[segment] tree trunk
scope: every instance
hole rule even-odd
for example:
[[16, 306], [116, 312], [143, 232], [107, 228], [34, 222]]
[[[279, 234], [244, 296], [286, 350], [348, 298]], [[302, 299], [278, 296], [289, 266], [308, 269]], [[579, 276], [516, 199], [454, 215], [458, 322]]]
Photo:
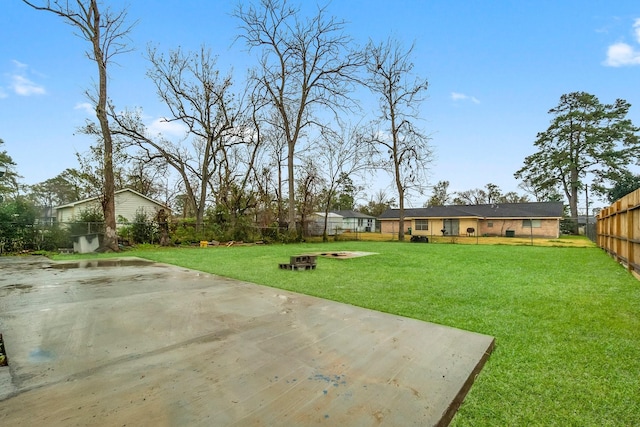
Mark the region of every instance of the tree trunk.
[[291, 143], [289, 143], [288, 150], [288, 159], [287, 163], [288, 171], [288, 195], [289, 199], [288, 204], [288, 230], [291, 231], [296, 229], [295, 197], [294, 174], [294, 145]]
[[578, 174], [577, 170], [571, 170], [571, 184], [569, 199], [570, 214], [572, 219], [572, 228], [571, 230], [572, 234], [577, 235], [579, 234], [578, 225]]
[[579, 234], [578, 225], [578, 207], [577, 203], [578, 199], [578, 188], [572, 185], [571, 192], [571, 196], [569, 199], [570, 214], [572, 219], [571, 225], [572, 224], [571, 230], [572, 234], [577, 235]]
[[405, 237], [404, 228], [404, 196], [402, 186], [398, 184], [399, 202], [399, 221], [398, 240], [402, 242]]
[[100, 251], [119, 251], [118, 241], [116, 227], [115, 204], [115, 187], [113, 167], [113, 145], [111, 133], [107, 116], [107, 80], [106, 59], [103, 54], [100, 42], [100, 15], [96, 1], [91, 0], [91, 8], [93, 12], [93, 24], [94, 32], [92, 36], [92, 41], [94, 54], [99, 74], [99, 86], [98, 101], [96, 107], [96, 115], [100, 124], [104, 147], [104, 182], [102, 206], [105, 223], [105, 232]]
[[325, 205], [325, 215], [323, 227], [323, 242], [328, 242], [327, 228], [328, 226], [328, 216], [330, 205], [330, 201], [332, 197], [333, 193], [332, 191], [329, 191], [327, 197], [327, 202]]

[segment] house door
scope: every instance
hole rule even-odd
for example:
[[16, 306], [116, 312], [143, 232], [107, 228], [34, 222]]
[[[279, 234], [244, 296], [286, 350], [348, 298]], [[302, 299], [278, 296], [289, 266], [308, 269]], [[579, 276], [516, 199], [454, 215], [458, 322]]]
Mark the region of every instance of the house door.
[[448, 236], [458, 236], [459, 234], [459, 219], [443, 219], [443, 226], [444, 234]]

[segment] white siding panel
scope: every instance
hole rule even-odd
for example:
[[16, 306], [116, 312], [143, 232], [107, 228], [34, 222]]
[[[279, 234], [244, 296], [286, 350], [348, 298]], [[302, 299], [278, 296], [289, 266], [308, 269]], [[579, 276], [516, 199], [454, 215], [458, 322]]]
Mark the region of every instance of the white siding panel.
[[58, 222], [70, 222], [73, 218], [74, 207], [68, 207], [66, 208], [58, 209], [57, 212], [57, 218]]
[[116, 195], [115, 203], [116, 207], [116, 217], [123, 217], [130, 222], [134, 220], [137, 212], [140, 210], [144, 211], [148, 218], [153, 218], [160, 208], [160, 206], [147, 199], [141, 197], [134, 193], [128, 192], [123, 192]]
[[[130, 223], [134, 220], [137, 212], [141, 210], [144, 211], [148, 219], [152, 219], [160, 209], [166, 209], [165, 207], [130, 190], [125, 190], [115, 193], [115, 210], [116, 220], [119, 224], [123, 218]], [[56, 213], [57, 219], [60, 223], [65, 223], [77, 220], [83, 211], [91, 209], [101, 210], [101, 205], [99, 199], [95, 199], [79, 203], [66, 207], [58, 209]]]
[[72, 210], [71, 218], [69, 218], [69, 221], [79, 220], [81, 215], [85, 211], [94, 211], [102, 212], [102, 208], [98, 200], [92, 200], [79, 204], [75, 204]]

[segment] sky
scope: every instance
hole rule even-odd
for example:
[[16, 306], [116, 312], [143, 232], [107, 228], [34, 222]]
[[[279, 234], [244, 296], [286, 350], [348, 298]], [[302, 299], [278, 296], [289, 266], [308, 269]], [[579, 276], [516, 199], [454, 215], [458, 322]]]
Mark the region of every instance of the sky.
[[[346, 22], [345, 30], [360, 47], [370, 40], [379, 42], [394, 37], [408, 46], [414, 43], [414, 73], [429, 80], [428, 96], [421, 109], [421, 126], [430, 137], [435, 156], [428, 175], [430, 183], [449, 180], [451, 192], [480, 188], [489, 183], [497, 184], [503, 192], [521, 191], [513, 174], [522, 167], [525, 157], [533, 153], [536, 134], [547, 129], [552, 118], [547, 111], [558, 105], [561, 95], [581, 90], [597, 96], [602, 103], [611, 103], [621, 97], [632, 104], [628, 117], [640, 126], [640, 3], [636, 0], [517, 0], [334, 0], [327, 5], [329, 13]], [[5, 143], [2, 147], [15, 161], [23, 183], [34, 184], [52, 178], [69, 168], [78, 167], [75, 152], [86, 152], [92, 140], [76, 131], [92, 113], [85, 95], [97, 79], [95, 64], [86, 58], [87, 43], [74, 35], [72, 27], [50, 13], [37, 12], [18, 0], [3, 0], [0, 4], [0, 137]], [[142, 107], [149, 127], [171, 133], [174, 129], [161, 127], [161, 119], [167, 114], [145, 74], [149, 65], [144, 56], [149, 43], [164, 52], [178, 47], [194, 51], [206, 44], [218, 58], [219, 68], [240, 75], [256, 63], [256, 56], [237, 40], [239, 22], [231, 14], [238, 3], [231, 0], [132, 1], [108, 0], [112, 8], [128, 7], [129, 22], [138, 21], [130, 36], [131, 53], [117, 57], [110, 70], [110, 98], [119, 109]], [[368, 196], [392, 183], [390, 178], [379, 174], [376, 180], [365, 185]], [[374, 113], [378, 105], [364, 96], [363, 112]], [[301, 0], [303, 11], [312, 11], [317, 2]], [[413, 197], [410, 204], [420, 207], [427, 197]]]

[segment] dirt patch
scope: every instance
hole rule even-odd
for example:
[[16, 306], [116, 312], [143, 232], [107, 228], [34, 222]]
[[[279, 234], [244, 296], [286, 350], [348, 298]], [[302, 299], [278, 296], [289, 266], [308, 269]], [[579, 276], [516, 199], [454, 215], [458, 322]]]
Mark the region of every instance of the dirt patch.
[[375, 255], [378, 253], [373, 252], [351, 251], [334, 251], [330, 252], [320, 252], [309, 254], [304, 255], [321, 256], [325, 258], [336, 259], [347, 259], [366, 256], [371, 255]]

